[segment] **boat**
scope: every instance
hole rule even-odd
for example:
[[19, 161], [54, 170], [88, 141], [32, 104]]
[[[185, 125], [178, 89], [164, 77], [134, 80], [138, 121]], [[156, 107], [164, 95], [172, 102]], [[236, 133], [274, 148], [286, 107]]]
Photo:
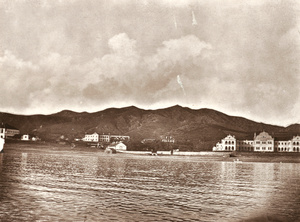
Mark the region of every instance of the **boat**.
[[238, 159], [237, 159], [232, 162], [238, 163], [242, 163], [242, 161]]
[[237, 157], [239, 156], [235, 153], [233, 152], [229, 154], [229, 157]]

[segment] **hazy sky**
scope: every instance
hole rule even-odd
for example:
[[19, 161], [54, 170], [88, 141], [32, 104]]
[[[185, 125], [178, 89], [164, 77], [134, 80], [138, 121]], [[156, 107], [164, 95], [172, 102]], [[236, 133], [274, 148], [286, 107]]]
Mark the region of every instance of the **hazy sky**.
[[285, 126], [292, 123], [300, 123], [300, 0], [251, 0], [247, 1], [235, 0], [106, 0], [0, 0], [0, 68], [1, 84], [0, 111], [21, 114], [52, 113], [67, 109], [92, 112], [102, 110], [109, 107], [123, 107], [132, 105], [147, 109], [154, 109], [172, 106], [177, 104], [195, 109], [204, 108], [212, 108], [230, 115], [238, 115], [257, 121]]

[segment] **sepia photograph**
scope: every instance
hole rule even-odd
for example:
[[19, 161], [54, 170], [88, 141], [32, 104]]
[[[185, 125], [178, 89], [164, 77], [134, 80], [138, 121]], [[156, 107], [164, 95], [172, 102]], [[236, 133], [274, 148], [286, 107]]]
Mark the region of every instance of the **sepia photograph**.
[[93, 222], [111, 221], [130, 222], [191, 221], [212, 222], [300, 222], [300, 0], [10, 0], [0, 0], [0, 222], [32, 221]]

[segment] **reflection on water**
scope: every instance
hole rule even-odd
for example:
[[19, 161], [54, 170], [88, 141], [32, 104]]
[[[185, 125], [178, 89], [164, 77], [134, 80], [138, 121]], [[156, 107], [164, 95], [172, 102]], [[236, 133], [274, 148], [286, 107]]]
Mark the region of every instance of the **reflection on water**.
[[80, 152], [75, 155], [60, 154], [55, 152], [46, 154], [32, 152], [28, 153], [8, 153], [0, 154], [0, 221], [153, 221], [240, 221], [259, 216], [265, 217], [270, 216], [288, 221], [299, 221], [300, 191], [300, 164], [260, 163], [206, 162], [203, 158], [199, 161], [197, 158], [147, 157], [95, 154], [81, 154]]

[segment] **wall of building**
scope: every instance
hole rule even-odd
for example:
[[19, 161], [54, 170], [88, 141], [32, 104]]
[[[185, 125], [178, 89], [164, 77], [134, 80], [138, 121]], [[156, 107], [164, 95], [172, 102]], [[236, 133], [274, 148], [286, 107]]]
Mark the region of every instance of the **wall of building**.
[[84, 138], [83, 137], [83, 141], [90, 142], [98, 142], [99, 140], [99, 135], [96, 133], [92, 133], [94, 134], [86, 134]]
[[0, 128], [0, 138], [5, 138], [5, 128]]
[[213, 146], [213, 151], [231, 151], [238, 150], [236, 151], [261, 152], [300, 152], [300, 136], [294, 136], [293, 139], [285, 141], [275, 141], [269, 134], [265, 132], [261, 132], [258, 136], [254, 135], [254, 140], [236, 140], [236, 148], [234, 148], [234, 144], [233, 141], [235, 140], [234, 136], [231, 137], [230, 135], [218, 142], [214, 148]]
[[218, 142], [214, 148], [213, 147], [213, 151], [236, 151], [236, 138], [234, 136], [228, 135], [228, 136], [221, 140], [221, 142]]
[[300, 136], [294, 136], [291, 140], [285, 141], [275, 141], [275, 150], [278, 152], [300, 152]]
[[237, 149], [238, 151], [242, 151], [249, 152], [254, 151], [254, 141], [252, 140], [238, 140], [237, 143]]
[[7, 139], [7, 137], [12, 137], [18, 134], [20, 134], [20, 131], [17, 129], [6, 129], [5, 135]]

